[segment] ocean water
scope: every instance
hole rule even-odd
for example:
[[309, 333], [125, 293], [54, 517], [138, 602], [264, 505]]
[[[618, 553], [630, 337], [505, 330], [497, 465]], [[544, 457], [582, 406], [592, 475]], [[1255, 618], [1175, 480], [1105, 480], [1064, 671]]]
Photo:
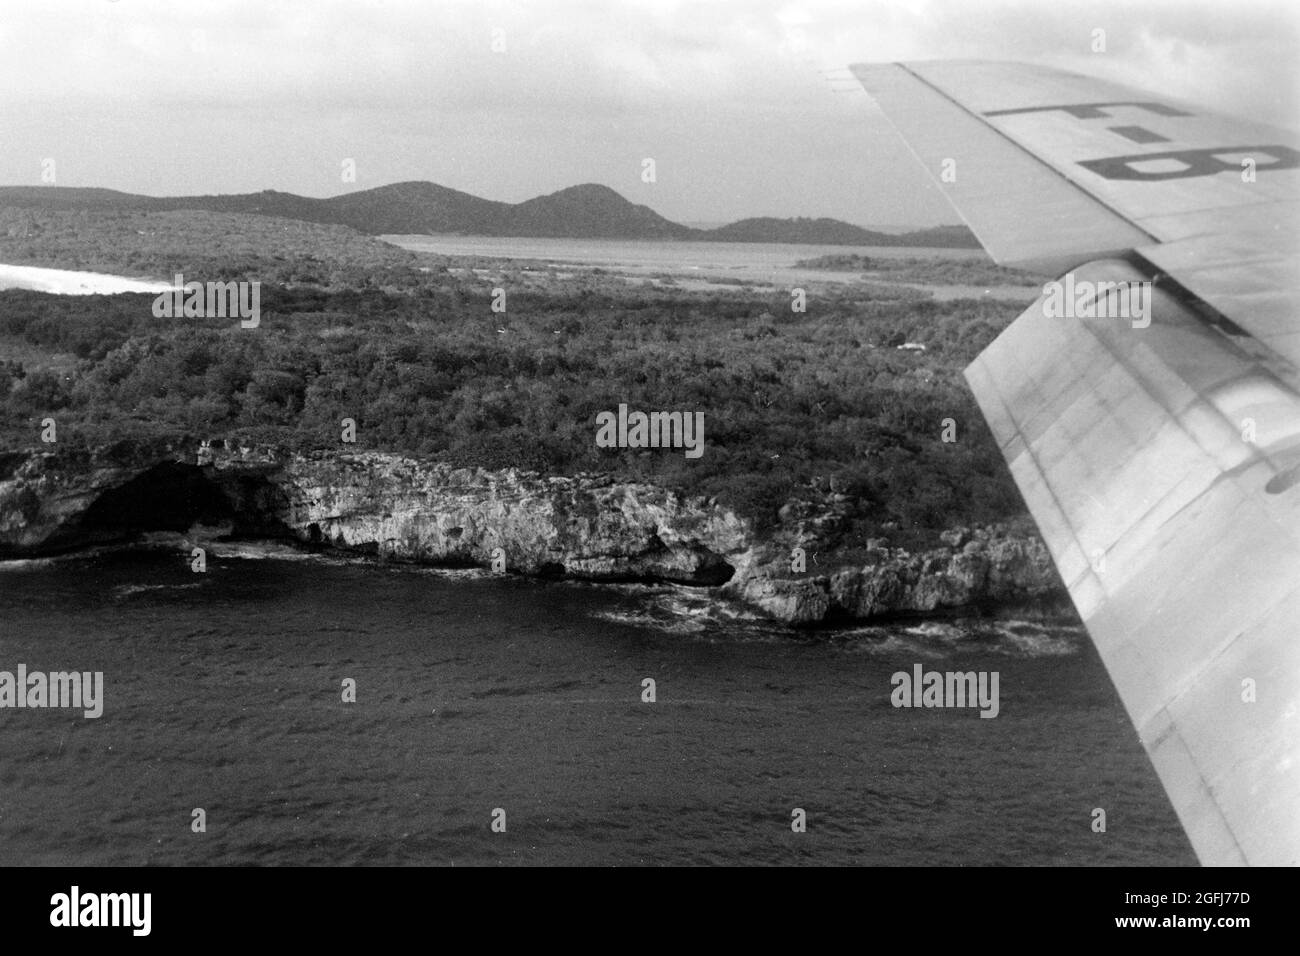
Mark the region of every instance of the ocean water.
[[[1024, 622], [946, 622], [799, 635], [685, 588], [544, 583], [475, 572], [445, 572], [244, 546], [210, 553], [207, 573], [192, 573], [182, 552], [128, 551], [0, 565], [0, 669], [103, 671], [105, 712], [97, 721], [60, 709], [0, 709], [0, 864], [398, 864], [402, 865], [669, 864], [1194, 864], [1194, 855], [1098, 659], [1081, 629]], [[890, 706], [891, 674], [920, 663], [928, 670], [998, 671], [1000, 714], [983, 720], [975, 709], [906, 709]], [[790, 829], [794, 807], [806, 811], [806, 833]], [[206, 813], [206, 833], [191, 831], [194, 808]], [[1090, 828], [1098, 806], [1107, 812], [1106, 833]], [[641, 702], [645, 678], [655, 680], [656, 702]], [[356, 681], [356, 703], [340, 699], [347, 678]], [[505, 833], [490, 828], [497, 808], [505, 810]]]

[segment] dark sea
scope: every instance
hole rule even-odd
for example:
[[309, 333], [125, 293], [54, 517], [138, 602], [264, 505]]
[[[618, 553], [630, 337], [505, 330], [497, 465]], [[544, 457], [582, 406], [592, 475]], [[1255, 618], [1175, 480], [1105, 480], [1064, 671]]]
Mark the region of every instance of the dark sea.
[[[1194, 856], [1114, 690], [1082, 629], [1031, 622], [958, 621], [801, 634], [773, 625], [689, 588], [587, 585], [394, 566], [248, 546], [209, 552], [207, 573], [191, 572], [187, 553], [145, 550], [0, 565], [0, 669], [103, 671], [104, 716], [86, 720], [78, 709], [0, 709], [0, 865], [258, 864], [539, 865], [789, 864], [1094, 865], [1195, 864]], [[977, 709], [895, 709], [890, 675], [919, 663], [929, 670], [998, 671], [1000, 713], [982, 720]], [[1106, 832], [1093, 832], [1094, 807], [1106, 810]], [[791, 830], [795, 807], [806, 813], [806, 833]], [[355, 680], [356, 703], [342, 701], [343, 680]], [[195, 808], [205, 811], [206, 832], [192, 831]], [[641, 701], [646, 678], [655, 681], [655, 702]], [[491, 829], [497, 809], [504, 810], [505, 832]]]

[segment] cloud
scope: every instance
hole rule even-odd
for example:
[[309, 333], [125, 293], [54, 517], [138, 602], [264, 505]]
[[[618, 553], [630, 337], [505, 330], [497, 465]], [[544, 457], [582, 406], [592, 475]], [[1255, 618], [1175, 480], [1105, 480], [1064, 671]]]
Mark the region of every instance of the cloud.
[[[1296, 125], [1297, 16], [1286, 2], [1080, 2], [1076, 0], [809, 0], [554, 0], [528, 3], [406, 0], [233, 0], [195, 4], [148, 0], [8, 0], [0, 36], [0, 117], [8, 136], [0, 181], [31, 182], [42, 156], [58, 156], [71, 183], [172, 193], [281, 187], [320, 195], [343, 190], [336, 177], [340, 157], [358, 157], [364, 186], [404, 178], [427, 178], [496, 198], [519, 198], [596, 178], [672, 216], [706, 220], [752, 214], [838, 214], [855, 220], [954, 219], [861, 94], [839, 77], [851, 61], [953, 57], [1008, 58], [1048, 63], [1187, 99], [1236, 115]], [[645, 155], [657, 157], [661, 178], [655, 190], [644, 189], [636, 174]], [[1106, 29], [1107, 52], [1091, 53], [1092, 30]]]

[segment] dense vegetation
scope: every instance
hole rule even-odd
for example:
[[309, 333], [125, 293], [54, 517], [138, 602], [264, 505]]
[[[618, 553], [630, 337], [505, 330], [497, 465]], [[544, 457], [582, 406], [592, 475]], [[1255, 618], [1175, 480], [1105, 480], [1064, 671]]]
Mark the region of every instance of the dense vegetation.
[[1033, 286], [1040, 285], [1047, 278], [1019, 270], [998, 266], [985, 259], [946, 260], [938, 258], [869, 256], [861, 254], [840, 253], [799, 260], [795, 263], [796, 267], [841, 272], [860, 272], [865, 278], [882, 279], [936, 285], [1014, 285]]
[[[167, 434], [272, 442], [302, 448], [339, 448], [342, 418], [357, 422], [357, 445], [491, 467], [517, 466], [559, 474], [593, 470], [658, 481], [689, 492], [714, 495], [764, 524], [784, 502], [814, 481], [850, 495], [856, 532], [891, 522], [919, 532], [1017, 515], [1021, 503], [960, 375], [961, 369], [1018, 311], [1007, 303], [879, 297], [870, 289], [832, 284], [810, 289], [806, 313], [793, 313], [786, 290], [695, 292], [640, 286], [593, 274], [539, 284], [510, 270], [484, 279], [457, 279], [440, 264], [351, 235], [308, 237], [299, 256], [295, 234], [276, 230], [253, 243], [252, 262], [226, 261], [263, 280], [261, 327], [245, 330], [231, 319], [156, 319], [150, 295], [64, 297], [14, 290], [0, 294], [0, 448], [39, 447], [40, 420], [54, 417], [61, 447]], [[595, 446], [595, 415], [623, 403], [634, 409], [704, 411], [706, 452], [696, 461], [675, 450], [600, 449]], [[140, 224], [111, 212], [80, 223], [85, 266], [122, 272], [126, 260], [206, 279], [202, 270], [228, 253], [217, 240], [202, 248], [182, 240], [192, 222], [148, 248], [96, 249], [96, 239]], [[3, 240], [57, 249], [57, 234], [40, 233]], [[507, 312], [491, 311], [492, 287], [507, 289]], [[957, 421], [958, 442], [940, 441], [945, 418]], [[897, 350], [904, 341], [925, 343], [926, 352]], [[340, 282], [355, 268], [367, 273], [366, 281]]]

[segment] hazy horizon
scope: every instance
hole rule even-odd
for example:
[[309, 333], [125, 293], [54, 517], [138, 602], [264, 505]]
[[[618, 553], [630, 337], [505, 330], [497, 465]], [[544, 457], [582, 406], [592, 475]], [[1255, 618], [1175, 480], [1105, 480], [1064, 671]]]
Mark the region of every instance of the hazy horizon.
[[[954, 211], [950, 220], [934, 224], [882, 223], [853, 222], [842, 219], [850, 224], [873, 231], [888, 233], [898, 233], [924, 230], [940, 226], [955, 227], [965, 225]], [[58, 183], [34, 186], [43, 189], [103, 189], [128, 195], [135, 195], [153, 198], [176, 198], [182, 194], [167, 194], [151, 192], [137, 192], [97, 186], [66, 186]], [[665, 216], [676, 224], [695, 229], [708, 230], [727, 226], [743, 219], [764, 218], [760, 216], [745, 216], [729, 220], [677, 220]], [[332, 193], [317, 195], [302, 193], [292, 193], [303, 198], [316, 199], [328, 199], [356, 192], [369, 191], [399, 184], [395, 182], [339, 190]], [[287, 190], [253, 189], [240, 194], [230, 193], [188, 193], [184, 196], [234, 195], [247, 195], [262, 192], [291, 193]], [[33, 184], [15, 183], [0, 183], [0, 189], [31, 187]], [[602, 183], [575, 183], [551, 192], [558, 192], [575, 186], [594, 185], [608, 186]], [[777, 218], [827, 218], [840, 219], [840, 217], [816, 217], [793, 214]], [[486, 200], [501, 201], [492, 196], [477, 196]], [[656, 212], [661, 212], [648, 203], [637, 203], [647, 206]], [[614, 190], [627, 199], [633, 201], [619, 190]]]
[[[929, 226], [961, 221], [845, 68], [852, 62], [963, 57], [1039, 61], [1277, 125], [1295, 126], [1297, 95], [1297, 10], [1268, 0], [1233, 5], [999, 0], [990, 4], [759, 0], [743, 4], [637, 0], [612, 5], [570, 0], [541, 3], [352, 3], [324, 0], [309, 7], [234, 0], [187, 8], [154, 0], [75, 0], [53, 7], [28, 0], [11, 0], [0, 28], [0, 123], [6, 131], [0, 182], [38, 186], [51, 160], [58, 184], [164, 196], [281, 191], [320, 198], [405, 181], [428, 181], [489, 199], [515, 203], [584, 182], [600, 183], [672, 220], [728, 222], [751, 217], [830, 217], [869, 227], [877, 223]], [[1090, 50], [1096, 29], [1106, 30], [1107, 52]], [[655, 160], [655, 181], [642, 180], [644, 159]], [[351, 161], [356, 181], [343, 181], [341, 169]]]

